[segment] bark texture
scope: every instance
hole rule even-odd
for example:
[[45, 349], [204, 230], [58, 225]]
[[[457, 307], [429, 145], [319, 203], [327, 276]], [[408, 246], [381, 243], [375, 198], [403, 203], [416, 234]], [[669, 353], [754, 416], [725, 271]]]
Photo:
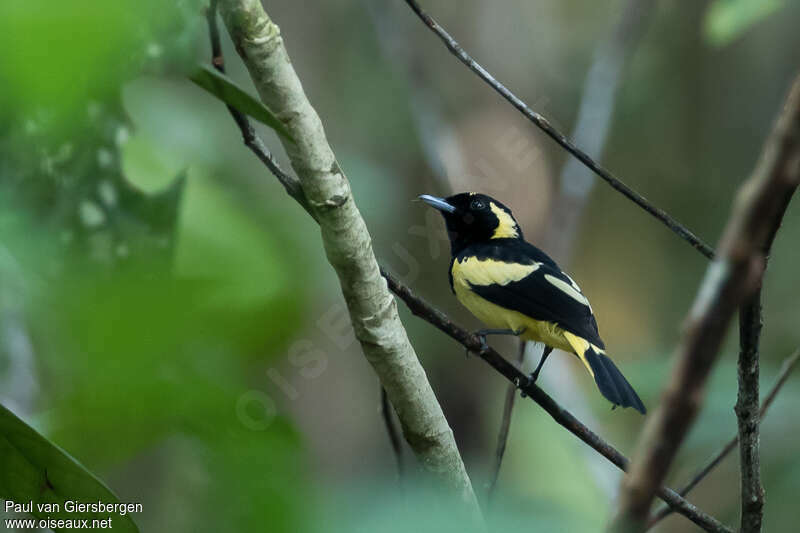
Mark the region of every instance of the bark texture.
[[290, 60], [278, 27], [265, 12], [259, 0], [219, 0], [219, 7], [225, 24], [262, 100], [284, 123], [295, 142], [282, 141], [297, 175], [309, 208], [319, 223], [327, 258], [337, 273], [355, 332], [367, 359], [376, 371], [401, 422], [405, 438], [424, 467], [444, 484], [454, 490], [477, 518], [480, 514], [471, 484], [458, 450], [451, 430], [399, 318], [395, 301], [381, 275], [374, 255], [368, 230], [351, 194], [349, 183], [339, 166], [325, 136], [321, 120], [309, 102]]

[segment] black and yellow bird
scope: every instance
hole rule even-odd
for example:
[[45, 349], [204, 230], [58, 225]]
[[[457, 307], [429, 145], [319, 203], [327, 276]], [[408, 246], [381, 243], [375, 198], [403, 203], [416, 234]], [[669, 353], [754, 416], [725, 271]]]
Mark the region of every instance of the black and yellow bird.
[[542, 251], [524, 240], [522, 231], [508, 208], [491, 197], [476, 193], [462, 193], [445, 198], [423, 195], [419, 198], [440, 211], [444, 217], [451, 244], [450, 285], [458, 300], [489, 328], [478, 332], [484, 342], [486, 334], [513, 334], [530, 341], [541, 342], [546, 346], [541, 359], [531, 378], [535, 381], [548, 355], [555, 348], [576, 354], [594, 379], [600, 391], [614, 406], [631, 407], [644, 414], [645, 407], [635, 391], [605, 352], [591, 305], [574, 280], [559, 268], [555, 261]]

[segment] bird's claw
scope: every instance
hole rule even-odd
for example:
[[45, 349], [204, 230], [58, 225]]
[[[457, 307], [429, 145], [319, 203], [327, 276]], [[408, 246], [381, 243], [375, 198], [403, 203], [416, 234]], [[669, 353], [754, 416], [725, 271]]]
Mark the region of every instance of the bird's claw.
[[478, 337], [480, 341], [480, 352], [482, 353], [488, 349], [489, 348], [485, 334], [478, 334]]
[[486, 338], [487, 334], [482, 330], [480, 330], [473, 333], [480, 341], [480, 347], [477, 351], [469, 347], [466, 347], [465, 352], [467, 358], [469, 359], [470, 353], [474, 353], [481, 354], [486, 352], [489, 348]]

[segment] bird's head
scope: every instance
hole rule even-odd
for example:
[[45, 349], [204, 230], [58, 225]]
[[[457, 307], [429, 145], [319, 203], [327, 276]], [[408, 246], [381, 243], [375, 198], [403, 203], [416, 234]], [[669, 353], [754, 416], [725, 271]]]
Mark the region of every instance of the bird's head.
[[444, 218], [454, 254], [470, 244], [504, 238], [523, 239], [522, 232], [509, 208], [498, 201], [484, 194], [469, 192], [456, 194], [445, 198], [440, 198], [429, 195], [420, 195], [420, 199], [441, 212]]

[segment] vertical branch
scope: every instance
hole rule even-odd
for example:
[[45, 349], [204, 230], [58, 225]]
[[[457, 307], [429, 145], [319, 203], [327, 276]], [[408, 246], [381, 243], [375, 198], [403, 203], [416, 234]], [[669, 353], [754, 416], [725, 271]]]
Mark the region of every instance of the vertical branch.
[[[759, 347], [762, 325], [761, 286], [740, 310], [740, 351], [738, 361], [738, 393], [736, 407], [740, 453], [741, 529], [743, 533], [760, 532], [762, 527], [764, 492], [760, 477], [759, 426]], [[772, 145], [765, 150], [756, 172], [784, 172], [790, 176], [798, 173], [800, 153], [796, 145], [800, 143], [800, 93], [800, 82], [795, 81], [784, 111], [770, 140]], [[771, 249], [781, 222], [779, 217], [771, 219], [769, 230], [759, 245], [765, 260], [769, 258]], [[786, 191], [776, 199], [782, 213], [787, 208], [792, 196], [793, 191]]]
[[[800, 358], [800, 349], [798, 349], [784, 361], [779, 372], [776, 380], [766, 397], [764, 399], [759, 410], [759, 424], [763, 421], [770, 406], [785, 383]], [[725, 445], [721, 450], [714, 455], [708, 463], [697, 471], [686, 485], [680, 489], [679, 494], [684, 497], [717, 466], [736, 446], [739, 442], [739, 436], [737, 432]], [[672, 509], [668, 507], [664, 507], [651, 518], [648, 522], [648, 530], [665, 517], [672, 513]]]
[[[737, 417], [740, 457], [741, 529], [743, 533], [761, 532], [764, 501], [764, 490], [760, 478], [759, 415], [759, 347], [762, 325], [761, 286], [740, 310], [740, 351], [738, 361], [738, 392], [735, 410]], [[756, 171], [798, 173], [800, 155], [790, 152], [793, 148], [797, 151], [795, 144], [800, 143], [800, 109], [800, 88], [797, 80], [788, 99], [785, 116], [780, 119], [773, 137], [772, 154], [766, 150]], [[768, 260], [781, 220], [777, 218], [770, 221], [771, 225], [760, 244], [762, 254]], [[793, 191], [787, 191], [776, 200], [784, 211], [788, 207]], [[771, 169], [769, 165], [775, 165], [778, 169]], [[789, 157], [789, 162], [781, 159]]]
[[760, 478], [759, 425], [759, 346], [762, 324], [761, 289], [759, 288], [740, 310], [740, 351], [738, 361], [738, 392], [735, 410], [737, 417], [740, 458], [741, 524], [741, 533], [760, 532], [763, 514], [764, 492]]
[[376, 372], [400, 420], [405, 437], [426, 470], [459, 498], [476, 521], [480, 521], [480, 510], [451, 430], [398, 315], [396, 303], [380, 273], [367, 228], [351, 194], [349, 183], [337, 162], [325, 135], [321, 120], [309, 102], [290, 60], [278, 27], [265, 12], [259, 0], [220, 0], [219, 5], [222, 16], [233, 41], [251, 76], [262, 100], [283, 122], [295, 142], [281, 139], [298, 177], [302, 197], [319, 224], [328, 261], [337, 273], [355, 333], [366, 357]]
[[771, 134], [767, 140], [761, 157], [751, 176], [741, 187], [718, 249], [718, 257], [710, 266], [687, 319], [687, 327], [676, 357], [677, 362], [660, 404], [649, 420], [640, 439], [628, 474], [623, 482], [618, 514], [611, 528], [616, 531], [642, 531], [645, 527], [650, 505], [656, 490], [663, 480], [681, 443], [701, 406], [706, 380], [715, 361], [722, 339], [732, 315], [741, 303], [754, 294], [763, 274], [765, 243], [771, 243], [779, 227], [789, 201], [800, 181], [800, 77], [794, 83]]
[[[500, 428], [498, 434], [494, 460], [487, 488], [487, 500], [491, 501], [495, 489], [506, 448], [517, 391], [517, 387], [513, 382], [508, 384], [505, 397], [503, 411]], [[525, 358], [526, 341], [521, 340], [519, 341], [517, 362], [521, 368]]]

